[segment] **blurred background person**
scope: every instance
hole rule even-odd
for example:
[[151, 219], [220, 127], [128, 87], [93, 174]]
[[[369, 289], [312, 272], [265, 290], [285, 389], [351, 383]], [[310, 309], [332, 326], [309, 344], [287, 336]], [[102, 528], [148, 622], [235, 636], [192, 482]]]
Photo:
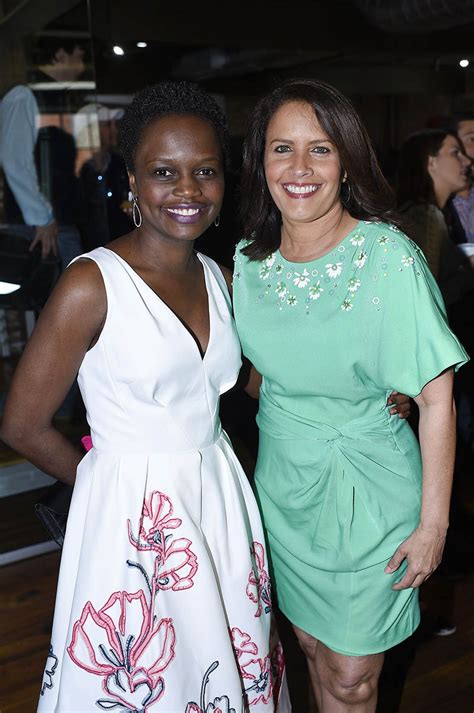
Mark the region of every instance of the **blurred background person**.
[[[398, 210], [404, 222], [404, 229], [424, 252], [431, 270], [437, 281], [444, 298], [450, 325], [470, 355], [474, 355], [474, 271], [468, 257], [456, 242], [452, 221], [446, 218], [445, 211], [449, 200], [460, 192], [469, 190], [470, 172], [470, 161], [457, 134], [447, 129], [422, 129], [411, 134], [400, 147], [396, 187]], [[474, 370], [472, 360], [455, 374], [454, 389], [457, 411], [457, 447], [449, 530], [445, 552], [440, 572], [451, 575], [456, 574], [460, 564], [457, 560], [455, 542], [460, 530], [465, 526], [464, 520], [465, 514], [460, 485], [464, 477], [472, 477], [473, 461]], [[446, 634], [456, 631], [453, 623], [440, 619], [435, 624], [435, 633]]]
[[79, 174], [84, 205], [82, 231], [85, 248], [91, 250], [125, 234], [132, 230], [131, 207], [128, 211], [129, 180], [125, 164], [117, 149], [117, 128], [123, 113], [122, 109], [111, 108], [101, 105], [92, 104], [81, 110], [89, 114], [92, 123], [97, 119], [99, 146], [90, 159], [83, 163]]
[[71, 92], [66, 90], [85, 70], [85, 50], [76, 38], [38, 37], [30, 51], [34, 66], [28, 77], [28, 85], [17, 85], [4, 97], [0, 110], [0, 157], [6, 181], [4, 187], [4, 211], [9, 230], [32, 241], [32, 247], [41, 240], [43, 256], [59, 253], [62, 270], [71, 260], [83, 251], [79, 228], [81, 211], [79, 183], [76, 173], [77, 147], [68, 122], [72, 109]]
[[13, 196], [16, 206], [12, 216], [11, 199], [6, 201], [5, 217], [6, 221], [5, 229], [31, 241], [31, 249], [40, 243], [43, 257], [57, 254], [57, 244], [58, 226], [54, 217], [52, 205], [41, 190], [35, 159], [35, 150], [38, 134], [38, 104], [32, 91], [25, 85], [16, 85], [6, 92], [0, 102], [0, 164], [4, 177], [4, 192]]
[[[448, 207], [453, 218], [453, 222], [458, 224], [462, 227], [462, 231], [458, 231], [456, 241], [465, 245], [474, 243], [474, 175], [473, 171], [474, 163], [474, 110], [467, 110], [467, 111], [454, 115], [448, 127], [456, 133], [463, 145], [466, 156], [470, 159], [471, 163], [469, 174], [469, 180], [466, 186], [456, 193], [448, 202]], [[474, 263], [474, 250], [470, 250], [465, 247], [465, 251], [471, 259]]]
[[439, 284], [447, 304], [457, 301], [461, 287], [457, 282], [452, 285], [447, 272], [455, 263], [455, 273], [465, 271], [467, 275], [467, 284], [471, 290], [471, 278], [468, 261], [463, 261], [461, 251], [451, 248], [454, 243], [443, 211], [449, 199], [460, 191], [466, 190], [469, 185], [469, 173], [470, 161], [464, 153], [463, 146], [455, 133], [444, 129], [424, 129], [410, 135], [400, 147], [396, 185], [398, 209], [405, 219], [410, 236], [424, 252], [431, 270]]

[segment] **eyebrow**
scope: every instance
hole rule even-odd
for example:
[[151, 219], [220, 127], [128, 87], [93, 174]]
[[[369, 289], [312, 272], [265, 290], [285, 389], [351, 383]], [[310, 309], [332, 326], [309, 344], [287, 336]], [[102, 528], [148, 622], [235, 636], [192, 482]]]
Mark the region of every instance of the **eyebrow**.
[[[288, 139], [278, 138], [274, 138], [270, 143], [270, 144], [277, 143], [283, 143], [292, 144], [295, 142], [293, 141]], [[333, 143], [330, 139], [316, 139], [309, 142], [310, 144]]]
[[[146, 162], [146, 165], [157, 162], [170, 163], [174, 163], [179, 162], [182, 160], [171, 157], [156, 156]], [[220, 156], [214, 155], [216, 156], [200, 157], [195, 163], [213, 162], [211, 161], [219, 162], [222, 160]]]

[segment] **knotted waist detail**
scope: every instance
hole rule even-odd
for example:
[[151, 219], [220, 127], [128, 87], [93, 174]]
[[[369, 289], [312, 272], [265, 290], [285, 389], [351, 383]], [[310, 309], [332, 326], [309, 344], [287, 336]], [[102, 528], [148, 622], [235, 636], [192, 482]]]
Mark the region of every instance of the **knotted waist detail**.
[[375, 413], [351, 420], [338, 428], [319, 421], [310, 421], [285, 411], [262, 393], [257, 421], [261, 431], [260, 450], [255, 479], [268, 531], [285, 551], [288, 547], [281, 533], [291, 533], [291, 550], [297, 552], [297, 557], [316, 567], [346, 571], [372, 564], [393, 554], [394, 549], [414, 528], [418, 519], [421, 487], [421, 467], [417, 440], [407, 423], [393, 417], [382, 407]]
[[301, 439], [328, 442], [335, 442], [341, 439], [361, 439], [382, 438], [393, 435], [389, 424], [389, 417], [385, 409], [373, 415], [355, 419], [337, 428], [324, 422], [309, 420], [284, 410], [277, 405], [262, 392], [260, 396], [260, 405], [257, 420], [259, 428], [268, 435], [279, 440], [296, 440]]

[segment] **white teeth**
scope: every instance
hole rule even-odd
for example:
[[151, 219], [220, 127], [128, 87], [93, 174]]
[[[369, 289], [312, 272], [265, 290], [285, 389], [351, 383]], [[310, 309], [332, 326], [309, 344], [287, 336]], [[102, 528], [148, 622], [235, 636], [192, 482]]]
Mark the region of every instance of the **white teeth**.
[[296, 194], [305, 194], [315, 192], [319, 186], [313, 185], [304, 185], [306, 186], [291, 184], [285, 185], [285, 189], [290, 192]]
[[179, 215], [184, 216], [191, 216], [195, 215], [199, 213], [199, 209], [193, 209], [189, 208], [185, 209], [177, 208], [167, 208], [168, 212]]

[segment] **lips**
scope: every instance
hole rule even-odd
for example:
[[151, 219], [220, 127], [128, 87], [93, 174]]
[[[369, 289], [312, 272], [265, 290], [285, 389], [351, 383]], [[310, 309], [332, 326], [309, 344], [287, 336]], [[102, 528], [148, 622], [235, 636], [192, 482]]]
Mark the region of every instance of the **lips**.
[[164, 212], [174, 221], [181, 224], [192, 224], [198, 222], [202, 217], [203, 213], [207, 210], [207, 206], [195, 203], [197, 204], [177, 204], [163, 208]]
[[321, 184], [309, 183], [305, 184], [295, 183], [286, 183], [281, 185], [285, 191], [291, 198], [298, 199], [303, 199], [308, 198], [314, 195], [319, 189]]

